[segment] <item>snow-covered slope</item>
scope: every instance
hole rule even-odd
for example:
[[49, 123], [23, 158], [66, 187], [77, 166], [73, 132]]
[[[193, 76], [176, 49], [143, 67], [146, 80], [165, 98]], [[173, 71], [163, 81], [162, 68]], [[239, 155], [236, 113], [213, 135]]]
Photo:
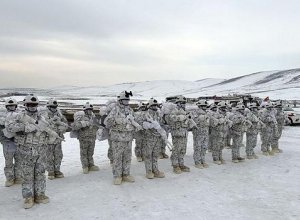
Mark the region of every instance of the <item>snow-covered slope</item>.
[[45, 97], [49, 96], [66, 99], [87, 98], [95, 102], [112, 97], [115, 98], [121, 91], [126, 90], [132, 91], [135, 99], [148, 99], [151, 97], [155, 97], [160, 100], [162, 100], [166, 97], [182, 94], [188, 97], [197, 97], [205, 95], [226, 95], [230, 93], [248, 93], [262, 97], [269, 96], [277, 99], [288, 99], [292, 100], [296, 99], [300, 100], [300, 68], [295, 69], [276, 71], [269, 71], [259, 72], [226, 80], [209, 78], [196, 81], [180, 80], [165, 80], [155, 81], [135, 82], [125, 83], [108, 86], [81, 87], [73, 86], [67, 86], [57, 87], [49, 90], [35, 89], [0, 89], [0, 95], [10, 92], [29, 93], [34, 93], [37, 95]]
[[222, 95], [232, 93], [251, 93], [262, 97], [265, 96], [275, 96], [282, 99], [300, 99], [300, 69], [290, 69], [292, 70], [274, 71], [268, 71], [255, 73], [230, 79], [226, 80], [209, 78], [197, 81], [175, 80], [153, 81], [126, 83], [103, 87], [92, 87], [80, 88], [76, 87], [72, 88], [65, 88], [56, 90], [67, 96], [77, 96], [82, 97], [86, 96], [91, 97], [95, 96], [102, 97], [115, 97], [120, 91], [127, 90], [133, 91], [135, 97], [143, 98], [156, 97], [163, 97], [177, 95], [181, 94], [190, 97], [196, 97], [206, 95]]
[[80, 88], [76, 87], [72, 88], [56, 88], [55, 90], [67, 95], [80, 96], [95, 96], [114, 97], [122, 91], [124, 90], [133, 91], [135, 96], [140, 97], [162, 97], [183, 94], [193, 91], [197, 91], [201, 88], [218, 83], [224, 81], [224, 79], [216, 79], [209, 78], [201, 80], [195, 82], [191, 81], [181, 80], [167, 80], [155, 81], [135, 82], [118, 84], [110, 86], [102, 87], [88, 87]]
[[[205, 88], [200, 92], [211, 95], [216, 94], [241, 93], [248, 93], [255, 94], [260, 96], [277, 94], [275, 96], [281, 96], [277, 98], [288, 99], [300, 99], [300, 69], [290, 69], [292, 70], [276, 71], [268, 71], [255, 73], [248, 75], [243, 76], [230, 79], [214, 85]], [[189, 95], [195, 95], [194, 93]]]

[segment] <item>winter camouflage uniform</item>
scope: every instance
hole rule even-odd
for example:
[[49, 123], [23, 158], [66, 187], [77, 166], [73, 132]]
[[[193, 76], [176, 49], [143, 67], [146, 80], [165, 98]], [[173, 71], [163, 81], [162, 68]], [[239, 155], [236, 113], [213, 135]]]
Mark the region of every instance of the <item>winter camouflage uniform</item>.
[[78, 137], [80, 145], [80, 157], [83, 170], [84, 169], [90, 169], [90, 168], [95, 166], [93, 157], [95, 145], [97, 128], [94, 124], [95, 116], [93, 113], [90, 115], [86, 114], [83, 110], [74, 114], [74, 120], [73, 129], [77, 131], [78, 133]]
[[[134, 134], [135, 142], [135, 156], [140, 160], [144, 158], [143, 155], [143, 149], [146, 143], [145, 136], [145, 130], [140, 130]], [[138, 111], [134, 113], [134, 117], [137, 123], [138, 123], [142, 126], [144, 119], [145, 121], [144, 117], [145, 111]]]
[[275, 130], [273, 134], [272, 144], [271, 146], [273, 151], [281, 152], [281, 150], [279, 150], [279, 139], [281, 138], [282, 134], [282, 132], [286, 118], [284, 114], [284, 113], [281, 108], [276, 108], [276, 112], [275, 115], [277, 123], [278, 128], [278, 132], [276, 134]]
[[[57, 174], [60, 173], [60, 168], [63, 157], [62, 145], [62, 141], [58, 139], [57, 138], [54, 142], [50, 142], [48, 143], [47, 164], [47, 171], [49, 172], [53, 172]], [[47, 109], [46, 114], [47, 112], [47, 119], [51, 125], [51, 129], [55, 131], [61, 138], [65, 138], [63, 134], [67, 131], [68, 127], [67, 121], [65, 117], [64, 117], [59, 109], [58, 109], [54, 112], [50, 111], [52, 110]]]
[[[13, 120], [8, 123], [6, 127], [9, 132], [16, 133], [15, 140], [19, 154], [22, 159], [21, 162], [22, 176], [23, 180], [22, 187], [22, 192], [23, 198], [30, 198], [37, 197], [45, 195], [46, 185], [45, 176], [46, 154], [47, 150], [48, 136], [46, 132], [37, 131], [34, 127], [36, 123], [37, 124], [41, 123], [40, 121], [45, 119], [39, 111], [33, 113], [26, 111], [22, 111], [15, 116]], [[28, 116], [35, 121], [34, 125], [32, 122], [28, 122]]]
[[133, 117], [133, 112], [129, 106], [125, 106], [118, 103], [112, 110], [106, 118], [104, 124], [105, 122], [106, 127], [110, 130], [111, 144], [113, 155], [113, 174], [114, 178], [121, 178], [125, 176], [130, 176], [130, 170], [132, 151], [132, 142], [135, 129], [134, 127], [127, 117]]
[[206, 111], [202, 109], [198, 109], [194, 112], [194, 116], [193, 119], [196, 123], [198, 128], [194, 128], [192, 131], [193, 135], [194, 155], [193, 156], [195, 164], [196, 165], [201, 164], [205, 164], [205, 157], [206, 151], [208, 147], [209, 132], [210, 118]]
[[16, 145], [14, 139], [14, 137], [9, 138], [5, 137], [3, 133], [3, 129], [5, 128], [5, 124], [9, 125], [13, 119], [17, 114], [17, 112], [6, 111], [4, 117], [0, 120], [4, 123], [1, 123], [0, 128], [0, 139], [1, 143], [3, 146], [3, 154], [5, 159], [5, 163], [4, 172], [7, 181], [12, 182], [20, 182], [22, 178], [20, 165], [21, 159], [17, 150]]
[[261, 151], [265, 154], [270, 153], [270, 148], [272, 144], [272, 141], [273, 135], [278, 133], [278, 130], [277, 121], [274, 114], [273, 110], [265, 108], [266, 109], [262, 109], [259, 113], [259, 119], [266, 125], [262, 128], [261, 133], [261, 140], [262, 142], [261, 147]]
[[[227, 131], [225, 139], [226, 139], [226, 141], [225, 145], [227, 148], [231, 148], [232, 132], [231, 128], [230, 127]], [[233, 116], [235, 111], [231, 110], [232, 111], [228, 111], [226, 114], [229, 120], [231, 120], [231, 119]]]
[[[158, 110], [158, 112], [160, 117], [160, 121], [161, 129], [162, 127], [165, 131], [168, 139], [169, 135], [170, 130], [168, 125], [164, 118], [164, 116], [160, 110]], [[166, 154], [166, 144], [164, 140], [162, 139], [161, 139], [159, 144], [160, 146], [160, 158], [162, 159], [166, 159], [170, 157]]]
[[234, 161], [238, 160], [239, 161], [242, 159], [240, 155], [240, 148], [242, 145], [243, 139], [243, 135], [245, 131], [246, 122], [250, 124], [252, 122], [249, 122], [241, 112], [237, 111], [236, 111], [234, 115], [231, 118], [232, 123], [231, 132], [233, 141], [232, 150], [232, 160]]
[[[148, 109], [148, 111], [144, 112], [144, 117], [143, 126], [144, 130], [145, 144], [143, 150], [143, 154], [145, 163], [146, 173], [148, 174], [152, 174], [152, 173], [157, 175], [160, 171], [158, 169], [158, 161], [159, 155], [161, 151], [161, 147], [163, 140], [161, 134], [156, 130], [160, 128], [164, 131], [160, 126], [159, 124], [160, 118], [158, 112], [151, 109]], [[155, 125], [153, 121], [157, 123]]]
[[222, 152], [224, 148], [225, 144], [225, 135], [230, 126], [230, 122], [231, 122], [225, 115], [220, 113], [219, 111], [215, 112], [211, 111], [209, 113], [210, 117], [211, 115], [210, 128], [211, 133], [210, 136], [212, 155], [214, 162], [219, 163], [223, 161]]
[[186, 153], [187, 144], [188, 130], [188, 129], [192, 128], [190, 121], [191, 119], [188, 118], [186, 111], [182, 109], [177, 107], [177, 109], [174, 109], [170, 114], [166, 116], [166, 120], [170, 128], [172, 139], [173, 147], [171, 157], [172, 166], [175, 168], [176, 167], [185, 168], [184, 161], [184, 157]]
[[253, 124], [247, 129], [246, 134], [246, 154], [248, 158], [251, 158], [256, 156], [254, 150], [257, 144], [257, 139], [259, 131], [261, 127], [261, 125], [260, 121], [258, 117], [258, 112], [256, 111], [249, 111], [246, 115], [247, 120], [248, 120]]

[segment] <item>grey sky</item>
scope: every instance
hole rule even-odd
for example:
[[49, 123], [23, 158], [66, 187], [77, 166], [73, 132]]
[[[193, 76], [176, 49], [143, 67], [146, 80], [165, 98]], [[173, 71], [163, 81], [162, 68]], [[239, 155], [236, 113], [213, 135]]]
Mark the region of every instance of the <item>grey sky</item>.
[[258, 71], [295, 68], [300, 66], [300, 1], [296, 0], [153, 0], [55, 0], [48, 1], [34, 0], [0, 0], [0, 87], [50, 87], [62, 85], [77, 85], [81, 86], [98, 85], [106, 85], [123, 82], [168, 79], [177, 79], [196, 80], [209, 77], [220, 78], [229, 78]]

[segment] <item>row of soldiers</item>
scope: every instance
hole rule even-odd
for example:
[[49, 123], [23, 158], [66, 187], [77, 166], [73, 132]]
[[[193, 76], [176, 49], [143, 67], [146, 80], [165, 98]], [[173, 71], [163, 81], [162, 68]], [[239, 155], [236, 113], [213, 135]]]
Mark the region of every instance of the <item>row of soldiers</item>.
[[[264, 155], [272, 155], [281, 151], [278, 147], [278, 141], [281, 135], [284, 121], [281, 102], [274, 104], [268, 103], [259, 112], [257, 104], [253, 103], [247, 108], [240, 102], [235, 108], [231, 108], [224, 102], [208, 105], [207, 101], [201, 100], [196, 103], [197, 109], [186, 109], [186, 98], [182, 96], [177, 97], [175, 104], [169, 103], [160, 104], [153, 98], [146, 104], [141, 104], [138, 111], [134, 112], [129, 106], [131, 92], [124, 91], [117, 97], [117, 101], [109, 103], [101, 113], [101, 120], [97, 119], [93, 112], [94, 108], [92, 104], [87, 103], [83, 106], [83, 110], [74, 114], [74, 122], [70, 127], [59, 109], [57, 101], [53, 99], [48, 100], [46, 108], [38, 108], [39, 102], [38, 97], [31, 95], [24, 99], [25, 110], [18, 112], [16, 99], [8, 99], [6, 103], [6, 114], [0, 122], [2, 134], [1, 139], [5, 160], [6, 187], [22, 182], [22, 192], [24, 200], [24, 208], [30, 208], [36, 203], [49, 203], [49, 198], [45, 195], [46, 185], [44, 170], [48, 170], [48, 179], [60, 178], [64, 177], [60, 167], [63, 155], [61, 145], [64, 138], [64, 134], [68, 128], [72, 128], [71, 137], [76, 137], [80, 144], [80, 157], [83, 171], [86, 175], [91, 171], [98, 171], [99, 167], [94, 164], [93, 158], [96, 139], [101, 140], [108, 140], [109, 147], [108, 156], [111, 162], [115, 186], [125, 182], [135, 182], [134, 178], [130, 173], [133, 139], [135, 139], [135, 151], [138, 161], [144, 161], [146, 176], [149, 179], [165, 177], [164, 173], [158, 169], [158, 158], [168, 158], [166, 147], [171, 150], [171, 161], [174, 173], [179, 174], [183, 172], [189, 172], [190, 168], [185, 165], [184, 158], [186, 151], [189, 131], [193, 132], [194, 161], [197, 168], [207, 168], [208, 164], [205, 161], [207, 150], [211, 151], [214, 163], [219, 164], [225, 164], [222, 155], [222, 151], [232, 138], [232, 161], [236, 163], [245, 160], [240, 155], [240, 148], [242, 144], [244, 134], [246, 131], [246, 153], [248, 159], [258, 158], [253, 151], [257, 143], [257, 136], [260, 131], [262, 143], [261, 149]], [[172, 144], [168, 140], [169, 132], [172, 137]]]

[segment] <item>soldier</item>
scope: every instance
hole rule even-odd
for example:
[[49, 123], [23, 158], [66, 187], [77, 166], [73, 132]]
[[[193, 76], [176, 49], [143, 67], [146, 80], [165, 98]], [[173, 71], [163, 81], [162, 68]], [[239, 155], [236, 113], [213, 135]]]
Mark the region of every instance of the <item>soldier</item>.
[[14, 119], [7, 124], [6, 128], [9, 132], [16, 133], [15, 138], [17, 149], [22, 159], [21, 163], [23, 180], [22, 187], [22, 193], [24, 200], [24, 208], [27, 209], [32, 207], [36, 203], [49, 203], [49, 198], [45, 194], [46, 187], [45, 172], [47, 140], [48, 133], [44, 130], [41, 130], [41, 126], [45, 124], [47, 125], [46, 121], [42, 114], [38, 109], [39, 99], [33, 95], [28, 95], [24, 100], [25, 110], [17, 114]]
[[[158, 107], [159, 108], [158, 111], [160, 119], [160, 125], [162, 129], [166, 132], [167, 137], [168, 139], [169, 133], [169, 127], [167, 123], [164, 118], [165, 117], [162, 110], [162, 104], [159, 104]], [[168, 159], [169, 157], [166, 153], [166, 141], [162, 139], [160, 141], [160, 150], [159, 159]]]
[[[135, 136], [135, 155], [137, 159], [138, 162], [142, 162], [144, 160], [143, 155], [143, 148], [146, 143], [145, 137], [145, 133], [144, 129], [141, 130], [135, 133], [134, 138]], [[142, 124], [144, 120], [144, 115], [147, 110], [147, 106], [145, 103], [141, 103], [139, 107], [137, 112], [134, 113], [134, 117], [137, 122], [142, 126]]]
[[[21, 159], [16, 149], [16, 145], [14, 141], [14, 137], [13, 136], [9, 136], [6, 131], [3, 134], [3, 129], [5, 128], [5, 124], [9, 124], [12, 119], [16, 116], [17, 112], [17, 101], [14, 99], [10, 98], [5, 101], [6, 112], [4, 113], [1, 128], [0, 130], [1, 142], [3, 146], [3, 152], [5, 160], [5, 164], [4, 171], [6, 178], [5, 186], [8, 187], [12, 186], [14, 184], [18, 184], [22, 183], [20, 160]], [[4, 136], [6, 134], [8, 137]]]
[[211, 133], [210, 136], [212, 155], [214, 163], [219, 165], [224, 164], [225, 164], [225, 160], [223, 159], [222, 152], [225, 146], [225, 141], [226, 133], [231, 126], [232, 126], [232, 122], [230, 121], [226, 115], [226, 102], [222, 101], [217, 105], [219, 106], [213, 105], [211, 106], [211, 110], [209, 114], [211, 117], [210, 125], [211, 129]]
[[259, 120], [258, 115], [258, 107], [256, 103], [251, 103], [249, 106], [250, 112], [249, 110], [246, 114], [247, 121], [248, 120], [253, 124], [247, 129], [246, 134], [246, 151], [247, 159], [258, 159], [258, 156], [255, 154], [254, 149], [256, 147], [257, 143], [257, 139], [259, 131], [262, 126], [264, 126], [262, 122]]
[[148, 111], [144, 112], [144, 116], [143, 127], [145, 129], [144, 134], [145, 141], [145, 145], [143, 149], [143, 154], [145, 162], [146, 174], [146, 178], [150, 179], [157, 178], [164, 178], [165, 176], [163, 172], [159, 171], [158, 166], [158, 159], [160, 152], [161, 143], [163, 139], [161, 132], [164, 132], [164, 138], [167, 139], [166, 133], [161, 127], [159, 123], [160, 119], [158, 112], [157, 113], [158, 107], [158, 103], [156, 99], [151, 98], [148, 103]]
[[[231, 128], [229, 128], [227, 133], [226, 136], [226, 143], [225, 145], [227, 149], [231, 149], [232, 144], [231, 143], [232, 137], [231, 132]], [[232, 106], [232, 104], [228, 104], [227, 106], [227, 110], [226, 114], [229, 119], [229, 121], [234, 114], [234, 110], [235, 111]]]
[[75, 112], [74, 117], [73, 129], [78, 132], [78, 137], [80, 145], [80, 156], [83, 172], [84, 174], [88, 174], [90, 170], [91, 171], [99, 171], [99, 167], [94, 164], [94, 160], [93, 158], [95, 145], [97, 128], [95, 124], [96, 117], [95, 116], [93, 112], [94, 107], [93, 106], [93, 105], [88, 102], [83, 106], [83, 111]]
[[278, 130], [277, 134], [276, 131], [273, 135], [272, 147], [272, 151], [275, 153], [282, 153], [282, 151], [283, 150], [279, 149], [279, 139], [281, 138], [282, 132], [284, 125], [285, 121], [287, 120], [285, 115], [283, 111], [282, 110], [282, 103], [281, 101], [277, 101], [275, 104], [275, 108], [276, 112], [275, 116], [277, 121]]
[[171, 156], [171, 160], [173, 168], [173, 172], [177, 174], [184, 172], [190, 172], [190, 168], [184, 165], [184, 157], [186, 153], [188, 133], [188, 129], [193, 128], [196, 124], [191, 118], [191, 116], [188, 116], [185, 110], [186, 102], [186, 98], [182, 96], [178, 96], [175, 101], [176, 105], [176, 109], [173, 110], [170, 114], [166, 116], [166, 121], [170, 127], [172, 138], [173, 148]]
[[236, 163], [241, 162], [245, 160], [245, 158], [241, 157], [240, 154], [240, 148], [242, 144], [244, 131], [245, 131], [245, 126], [249, 127], [250, 126], [253, 124], [245, 118], [244, 115], [245, 106], [241, 103], [239, 103], [236, 107], [236, 111], [234, 115], [233, 115], [231, 119], [232, 123], [231, 131], [233, 141], [232, 150], [232, 162]]
[[209, 167], [208, 166], [208, 165], [205, 161], [205, 157], [206, 151], [208, 147], [209, 133], [210, 118], [206, 111], [207, 109], [208, 104], [206, 100], [201, 100], [195, 104], [199, 107], [194, 113], [194, 115], [193, 120], [197, 123], [197, 128], [192, 129], [193, 137], [194, 153], [193, 158], [194, 156], [195, 167], [200, 169]]
[[259, 111], [259, 119], [266, 125], [262, 128], [261, 133], [261, 139], [262, 143], [261, 146], [261, 150], [263, 153], [263, 155], [267, 156], [271, 155], [272, 157], [274, 154], [274, 152], [270, 150], [270, 148], [272, 144], [272, 138], [274, 134], [278, 134], [278, 130], [277, 121], [274, 114], [273, 109], [273, 105], [269, 102], [267, 103], [265, 103], [264, 107], [266, 107]]
[[116, 106], [112, 110], [106, 118], [104, 122], [106, 126], [110, 131], [111, 144], [113, 155], [113, 167], [114, 185], [121, 185], [122, 181], [129, 182], [135, 182], [134, 178], [130, 174], [130, 170], [132, 151], [132, 143], [134, 132], [142, 129], [140, 125], [135, 121], [133, 116], [133, 112], [129, 106], [130, 95], [132, 97], [132, 92], [123, 91], [118, 97], [118, 102]]
[[[48, 144], [47, 163], [48, 179], [52, 180], [55, 178], [62, 178], [65, 176], [64, 175], [60, 170], [61, 163], [63, 158], [62, 143], [61, 139], [56, 139], [55, 141]], [[67, 121], [66, 119], [58, 108], [58, 104], [56, 100], [54, 99], [50, 99], [47, 103], [47, 119], [51, 125], [51, 129], [55, 131], [61, 138], [65, 138], [63, 134], [67, 131], [68, 127]]]

